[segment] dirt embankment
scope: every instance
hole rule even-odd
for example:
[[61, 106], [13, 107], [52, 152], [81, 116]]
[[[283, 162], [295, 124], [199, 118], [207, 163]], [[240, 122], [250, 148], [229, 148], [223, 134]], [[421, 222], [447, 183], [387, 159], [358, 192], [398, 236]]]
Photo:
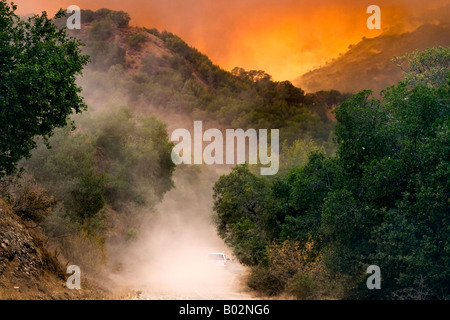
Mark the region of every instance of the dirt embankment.
[[48, 251], [45, 246], [45, 238], [39, 228], [26, 223], [17, 216], [9, 204], [0, 198], [0, 300], [5, 299], [97, 299], [108, 298], [109, 293], [96, 284], [89, 280], [81, 278], [82, 290], [69, 290], [66, 285], [66, 279], [70, 275], [66, 275], [63, 267], [53, 254]]

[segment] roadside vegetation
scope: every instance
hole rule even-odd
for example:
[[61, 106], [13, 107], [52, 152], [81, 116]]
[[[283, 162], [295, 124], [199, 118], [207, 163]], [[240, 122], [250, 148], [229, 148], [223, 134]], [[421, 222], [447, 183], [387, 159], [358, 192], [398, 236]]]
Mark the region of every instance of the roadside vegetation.
[[[392, 299], [448, 299], [450, 294], [449, 207], [449, 161], [450, 81], [449, 66], [450, 48], [433, 48], [396, 59], [404, 64], [406, 75], [404, 80], [382, 92], [380, 100], [372, 98], [370, 91], [362, 91], [343, 103], [335, 110], [337, 151], [335, 156], [328, 156], [321, 150], [305, 145], [299, 149], [310, 154], [307, 160], [272, 179], [257, 176], [249, 165], [236, 166], [232, 172], [219, 178], [214, 187], [215, 217], [219, 234], [233, 249], [240, 262], [253, 268], [247, 285], [262, 293], [272, 295], [287, 292], [299, 298]], [[382, 290], [368, 290], [366, 286], [368, 265], [377, 265], [381, 268]]]
[[[44, 13], [24, 21], [14, 14], [16, 7], [0, 1], [1, 24], [1, 44], [0, 119], [1, 126], [0, 159], [1, 197], [24, 222], [42, 230], [47, 238], [47, 246], [62, 263], [75, 263], [90, 275], [99, 274], [107, 264], [108, 259], [106, 247], [107, 238], [122, 241], [136, 237], [137, 227], [151, 210], [173, 186], [172, 175], [175, 167], [170, 157], [172, 145], [168, 140], [166, 124], [152, 116], [139, 116], [125, 106], [115, 106], [106, 111], [95, 114], [86, 111], [87, 107], [76, 80], [88, 62], [95, 66], [100, 65], [81, 52], [82, 42], [68, 35], [65, 29], [57, 27]], [[100, 9], [97, 13], [115, 26], [126, 27], [128, 15]], [[94, 25], [90, 34], [92, 38], [91, 47], [96, 47], [99, 41], [107, 41], [109, 31]], [[55, 18], [65, 15], [61, 11]]]

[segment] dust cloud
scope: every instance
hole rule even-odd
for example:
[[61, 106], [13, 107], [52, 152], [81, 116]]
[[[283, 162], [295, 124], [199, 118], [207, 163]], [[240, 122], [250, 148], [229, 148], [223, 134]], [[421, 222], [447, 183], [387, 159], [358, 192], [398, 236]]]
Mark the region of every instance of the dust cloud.
[[[127, 225], [138, 230], [136, 240], [126, 241], [121, 233], [117, 233], [106, 242], [108, 265], [107, 284], [114, 290], [120, 291], [126, 288], [141, 292], [140, 299], [252, 299], [245, 281], [247, 269], [232, 256], [230, 248], [218, 237], [212, 217], [213, 211], [213, 185], [220, 175], [228, 173], [232, 167], [225, 165], [212, 166], [204, 165], [178, 165], [173, 175], [174, 188], [165, 194], [162, 202], [153, 207], [145, 208], [136, 207], [137, 215], [142, 218], [137, 227], [134, 220], [126, 221], [127, 217], [119, 213], [121, 226]], [[124, 105], [131, 105], [134, 113], [144, 116], [155, 116], [166, 123], [169, 136], [174, 129], [184, 128], [193, 133], [193, 119], [188, 115], [171, 110], [162, 110], [156, 106], [149, 104], [130, 94], [127, 90], [117, 89], [106, 79], [99, 83], [99, 79], [106, 75], [87, 68], [79, 82], [83, 89], [83, 95], [90, 109], [75, 120], [82, 127], [87, 125], [89, 119], [101, 117], [116, 111]], [[214, 264], [208, 259], [208, 253], [224, 252], [230, 259], [227, 263], [227, 267], [221, 267]], [[214, 121], [205, 121], [204, 128], [219, 127]]]
[[[251, 299], [244, 282], [246, 269], [233, 258], [229, 249], [217, 235], [212, 220], [212, 187], [219, 174], [214, 168], [205, 166], [179, 166], [174, 175], [175, 188], [166, 194], [162, 203], [157, 206], [155, 211], [148, 214], [148, 219], [140, 226], [138, 240], [128, 245], [121, 244], [109, 248], [109, 252], [112, 270], [117, 267], [118, 271], [111, 274], [111, 278], [120, 287], [127, 287], [140, 293], [139, 299]], [[220, 266], [208, 259], [208, 253], [224, 252], [230, 259], [225, 267]]]

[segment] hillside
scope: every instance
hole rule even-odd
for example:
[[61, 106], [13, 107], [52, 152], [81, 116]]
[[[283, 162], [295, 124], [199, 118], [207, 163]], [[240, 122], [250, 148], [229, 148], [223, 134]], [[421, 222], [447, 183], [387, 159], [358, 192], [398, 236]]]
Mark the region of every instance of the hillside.
[[54, 300], [79, 299], [88, 299], [106, 297], [108, 293], [96, 284], [83, 278], [83, 290], [69, 290], [66, 285], [66, 275], [61, 264], [57, 259], [54, 253], [50, 253], [45, 244], [46, 238], [40, 230], [32, 223], [27, 223], [18, 217], [18, 213], [12, 206], [0, 197], [0, 300], [7, 299], [50, 299]]
[[[332, 152], [330, 134], [334, 127], [334, 121], [329, 112], [349, 96], [334, 90], [317, 92], [308, 94], [288, 81], [274, 81], [270, 75], [261, 70], [246, 70], [237, 67], [230, 73], [216, 65], [205, 55], [185, 42], [179, 37], [167, 31], [128, 26], [127, 14], [105, 9], [101, 9], [94, 12], [89, 10], [83, 12], [84, 19], [81, 30], [71, 30], [71, 34], [86, 44], [84, 51], [91, 56], [91, 62], [80, 81], [83, 87], [83, 93], [90, 108], [102, 108], [112, 101], [117, 105], [125, 105], [142, 114], [153, 114], [168, 123], [168, 129], [191, 123], [195, 120], [202, 120], [210, 127], [220, 128], [267, 129], [275, 128], [280, 129], [281, 140], [291, 142], [299, 138], [311, 139], [328, 144], [328, 151]], [[64, 27], [64, 20], [57, 22]]]
[[418, 28], [414, 31], [397, 35], [385, 34], [379, 36], [371, 39], [364, 39], [356, 45], [350, 47], [347, 52], [335, 60], [322, 67], [309, 72], [292, 81], [295, 85], [302, 88], [308, 92], [312, 92], [320, 90], [328, 90], [335, 89], [344, 92], [350, 92], [354, 93], [366, 89], [370, 88], [376, 93], [400, 80], [402, 76], [402, 70], [390, 60], [395, 56], [401, 56], [409, 52], [416, 50], [422, 50], [428, 47], [441, 46], [446, 46], [450, 45], [450, 27], [447, 25], [437, 25], [425, 24]]

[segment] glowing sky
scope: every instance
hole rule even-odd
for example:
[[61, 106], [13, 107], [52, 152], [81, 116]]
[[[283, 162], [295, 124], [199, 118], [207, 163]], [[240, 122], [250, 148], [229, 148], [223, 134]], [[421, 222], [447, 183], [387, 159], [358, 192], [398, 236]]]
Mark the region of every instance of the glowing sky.
[[[129, 12], [132, 18], [131, 24], [136, 26], [155, 27], [161, 31], [165, 29], [178, 35], [191, 45], [208, 55], [212, 61], [228, 71], [237, 65], [246, 69], [261, 69], [272, 75], [275, 80], [292, 79], [344, 53], [350, 44], [355, 44], [363, 37], [371, 38], [379, 35], [383, 32], [399, 32], [411, 30], [424, 22], [435, 22], [449, 18], [443, 12], [448, 12], [449, 0], [318, 0], [311, 1], [299, 0], [115, 0], [14, 0], [18, 7], [17, 14], [39, 13], [45, 10], [52, 16], [59, 9], [74, 4], [82, 8], [95, 10], [103, 7]], [[381, 9], [381, 22], [382, 30], [369, 30], [366, 26], [366, 21], [369, 16], [365, 11], [370, 4], [377, 4]], [[441, 9], [445, 4], [447, 10]]]

